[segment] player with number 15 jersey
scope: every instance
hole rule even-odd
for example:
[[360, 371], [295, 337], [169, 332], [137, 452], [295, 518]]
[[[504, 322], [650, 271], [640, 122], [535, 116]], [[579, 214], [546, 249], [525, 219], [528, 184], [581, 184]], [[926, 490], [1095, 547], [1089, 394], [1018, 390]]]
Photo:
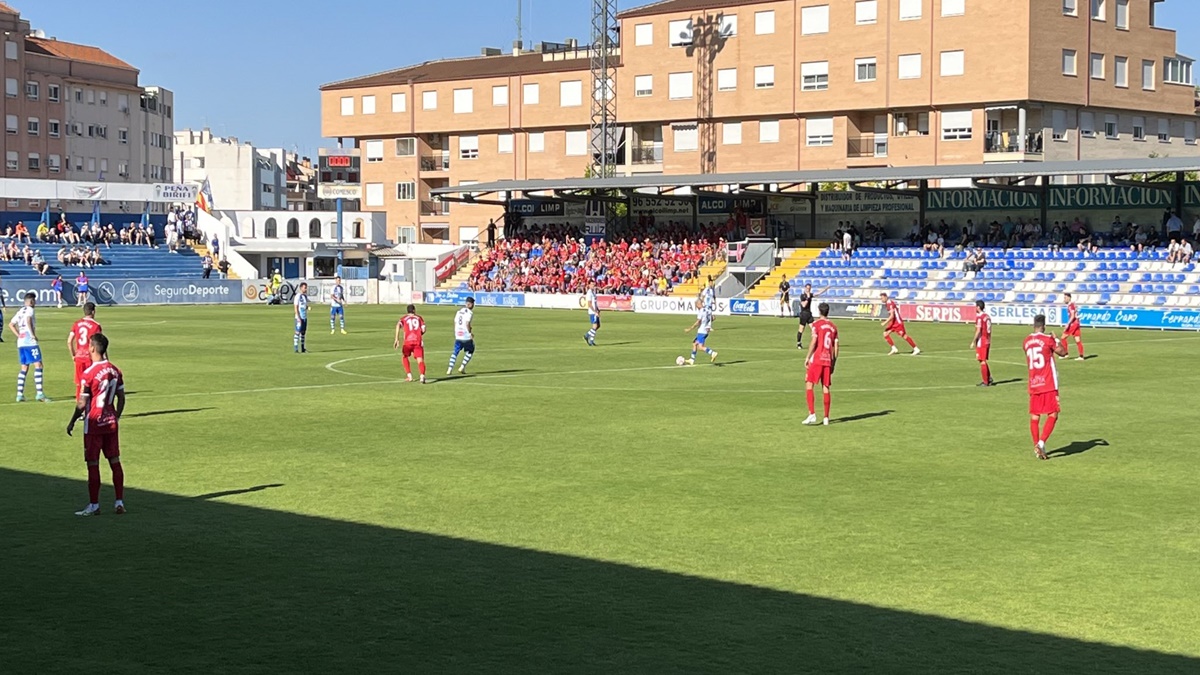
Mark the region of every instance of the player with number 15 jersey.
[[[1035, 446], [1035, 453], [1038, 458], [1044, 460], [1049, 458], [1045, 452], [1045, 445], [1055, 427], [1060, 410], [1058, 376], [1055, 361], [1056, 356], [1066, 356], [1067, 352], [1065, 345], [1060, 345], [1053, 334], [1046, 332], [1046, 316], [1039, 315], [1034, 318], [1034, 332], [1024, 340], [1023, 347], [1029, 372], [1028, 387], [1030, 398], [1029, 412], [1030, 416], [1030, 430]], [[1044, 429], [1039, 429], [1042, 415], [1047, 418]]]

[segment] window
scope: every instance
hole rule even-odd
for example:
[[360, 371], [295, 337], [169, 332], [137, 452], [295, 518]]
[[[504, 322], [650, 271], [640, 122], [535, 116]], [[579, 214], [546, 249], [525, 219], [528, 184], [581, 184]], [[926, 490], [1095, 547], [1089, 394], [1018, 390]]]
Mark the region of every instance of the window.
[[48, 135], [52, 138], [57, 138], [61, 136], [61, 124], [59, 120], [50, 119], [52, 120], [48, 120]]
[[545, 143], [544, 140], [544, 132], [531, 132], [528, 136], [529, 153], [540, 153], [544, 152]]
[[395, 154], [399, 157], [412, 157], [416, 155], [416, 139], [409, 137], [407, 138], [398, 138], [395, 142]]
[[415, 182], [396, 182], [396, 199], [399, 201], [416, 201], [416, 186]]
[[492, 101], [494, 107], [503, 107], [508, 105], [509, 97], [509, 91], [507, 85], [492, 86]]
[[1090, 0], [1091, 4], [1091, 19], [1102, 21], [1105, 20], [1105, 0]]
[[922, 54], [914, 54], [900, 55], [898, 59], [898, 79], [920, 79], [922, 72]]
[[802, 91], [815, 91], [828, 89], [828, 61], [817, 62], [801, 63], [801, 87]]
[[973, 112], [969, 110], [961, 111], [942, 111], [941, 116], [941, 139], [947, 141], [962, 140], [971, 140], [973, 133]]
[[684, 72], [682, 73], [669, 73], [668, 80], [669, 98], [673, 100], [684, 99], [690, 99], [693, 95], [693, 72]]
[[640, 97], [647, 97], [653, 95], [653, 79], [651, 75], [639, 75], [635, 77], [635, 96]]
[[864, 82], [875, 81], [877, 77], [877, 63], [874, 57], [864, 58], [855, 59], [855, 82]]
[[365, 204], [369, 207], [379, 207], [384, 206], [384, 192], [382, 183], [367, 183], [365, 186]]
[[829, 33], [829, 5], [815, 6], [803, 7], [801, 11], [801, 31], [802, 35], [808, 35]]
[[12, 135], [17, 134], [19, 130], [18, 127], [19, 124], [17, 115], [8, 114], [10, 115], [6, 115], [6, 133]]
[[942, 0], [941, 10], [941, 14], [943, 17], [954, 16], [960, 16], [965, 14], [965, 0]]
[[61, 170], [61, 155], [53, 154], [48, 156], [47, 166], [51, 173], [59, 173]]
[[6, 90], [5, 95], [9, 98], [16, 98], [18, 95], [18, 80], [15, 78], [6, 78], [5, 82]]
[[634, 31], [635, 33], [635, 46], [649, 46], [653, 44], [653, 24], [647, 23], [635, 25]]
[[453, 113], [458, 114], [467, 114], [473, 112], [473, 89], [469, 88], [453, 89]]
[[1145, 141], [1145, 118], [1142, 116], [1134, 116], [1132, 124], [1132, 136], [1135, 141]]
[[1125, 30], [1129, 30], [1129, 0], [1116, 0], [1116, 13], [1115, 24], [1118, 29]]
[[514, 151], [514, 135], [511, 133], [502, 133], [497, 135], [497, 152], [500, 154], [512, 154]]
[[369, 140], [365, 141], [364, 146], [366, 159], [368, 163], [375, 163], [382, 162], [384, 158], [384, 144], [383, 140]]
[[16, 151], [6, 151], [6, 170], [15, 171], [19, 170], [19, 153]]
[[1062, 75], [1073, 76], [1077, 75], [1077, 54], [1076, 50], [1070, 49], [1062, 49]]
[[778, 120], [761, 120], [759, 123], [759, 143], [778, 143], [780, 137]]
[[1085, 111], [1080, 113], [1080, 137], [1091, 138], [1095, 137], [1095, 126], [1094, 113]]
[[375, 114], [376, 110], [376, 97], [373, 95], [362, 95], [361, 106], [362, 114], [366, 115], [369, 114]]
[[1118, 120], [1118, 116], [1115, 114], [1106, 114], [1105, 119], [1105, 137], [1109, 139], [1115, 140], [1119, 139]]
[[775, 31], [775, 12], [772, 10], [755, 12], [755, 35], [773, 34]]
[[734, 37], [737, 35], [737, 15], [733, 14], [721, 15], [720, 32], [721, 37], [726, 39]]
[[1066, 110], [1060, 109], [1052, 109], [1052, 140], [1059, 141], [1063, 141], [1067, 140], [1067, 114]]
[[528, 83], [523, 85], [522, 95], [523, 99], [523, 104], [528, 105], [535, 105], [539, 104], [540, 92], [539, 85], [535, 83]]
[[39, 118], [33, 117], [29, 117], [27, 120], [27, 134], [34, 136], [40, 135], [40, 122]]
[[[128, 95], [124, 94], [118, 94], [118, 107], [119, 111], [125, 113], [129, 111]], [[52, 93], [56, 95], [57, 93], [57, 87], [53, 88]]]
[[1104, 64], [1105, 58], [1103, 54], [1092, 53], [1090, 57], [1090, 75], [1092, 79], [1103, 80], [1105, 76], [1104, 69]]
[[1196, 121], [1184, 121], [1184, 140], [1185, 144], [1192, 145], [1196, 144]]
[[693, 25], [691, 19], [670, 21], [668, 24], [669, 45], [673, 47], [691, 45], [693, 41]]
[[756, 66], [754, 70], [755, 84], [755, 89], [766, 89], [773, 88], [775, 78], [773, 65]]
[[1118, 56], [1114, 58], [1114, 83], [1116, 87], [1128, 87], [1128, 57]]
[[393, 93], [391, 96], [391, 109], [392, 113], [401, 113], [406, 112], [407, 106], [407, 94], [402, 92], [400, 93]]
[[873, 24], [877, 22], [878, 7], [877, 6], [877, 0], [860, 0], [856, 2], [855, 11], [855, 20], [857, 25]]
[[1062, 9], [1063, 14], [1069, 16], [1078, 16], [1077, 0], [1063, 0]]
[[921, 18], [922, 14], [922, 8], [923, 0], [899, 0], [899, 20], [916, 20]]
[[90, 105], [94, 105], [96, 101], [95, 90], [91, 89], [86, 90], [87, 103]]
[[18, 44], [13, 41], [9, 40], [5, 42], [5, 58], [8, 60], [18, 60]]
[[465, 135], [459, 137], [459, 158], [464, 160], [477, 159], [479, 155], [479, 149], [478, 136], [474, 135]]
[[579, 80], [560, 82], [560, 107], [577, 107], [582, 105], [582, 81]]
[[833, 142], [833, 118], [829, 117], [825, 118], [808, 118], [806, 121], [806, 145], [812, 147], [832, 146]]
[[101, 90], [99, 93], [99, 101], [100, 105], [104, 106], [108, 106], [108, 96], [107, 91]]
[[566, 149], [565, 154], [568, 156], [584, 156], [588, 154], [588, 130], [574, 130], [566, 132]]
[[[84, 161], [83, 157], [78, 157], [78, 155], [75, 159], [75, 171], [84, 171]], [[145, 177], [145, 173], [143, 173], [143, 177]], [[145, 169], [142, 170], [145, 172]]]
[[1170, 143], [1171, 139], [1170, 128], [1170, 121], [1166, 118], [1158, 118], [1158, 131], [1157, 136], [1159, 141], [1163, 143]]
[[694, 151], [698, 149], [698, 128], [696, 124], [673, 124], [672, 128], [674, 140], [674, 151], [681, 152]]
[[964, 53], [961, 49], [954, 51], [945, 51], [941, 52], [941, 76], [945, 77], [954, 76], [961, 76], [964, 72]]
[[25, 86], [27, 98], [31, 100], [39, 100], [40, 86], [38, 82], [34, 81], [27, 81]]
[[354, 113], [354, 97], [341, 97], [340, 102], [340, 111], [342, 116], [352, 116]]
[[1167, 57], [1164, 62], [1164, 82], [1172, 84], [1192, 85], [1192, 61], [1187, 59]]
[[742, 122], [724, 122], [722, 126], [722, 143], [725, 145], [740, 145], [742, 141]]
[[103, 173], [108, 171], [109, 165], [107, 158], [101, 158], [99, 164], [100, 171]]
[[39, 171], [41, 167], [40, 166], [40, 153], [28, 153], [28, 169], [31, 171]]
[[1156, 62], [1151, 60], [1142, 60], [1142, 86], [1143, 90], [1154, 90], [1156, 86], [1155, 70]]
[[737, 87], [737, 71], [734, 67], [727, 69], [721, 69], [717, 71], [717, 91], [734, 91]]
[[437, 92], [433, 90], [422, 92], [422, 110], [437, 110]]
[[59, 85], [53, 84], [49, 84], [47, 87], [47, 97], [50, 102], [60, 102], [61, 98], [61, 90]]
[[83, 90], [80, 88], [73, 88], [73, 98], [76, 103], [83, 103]]

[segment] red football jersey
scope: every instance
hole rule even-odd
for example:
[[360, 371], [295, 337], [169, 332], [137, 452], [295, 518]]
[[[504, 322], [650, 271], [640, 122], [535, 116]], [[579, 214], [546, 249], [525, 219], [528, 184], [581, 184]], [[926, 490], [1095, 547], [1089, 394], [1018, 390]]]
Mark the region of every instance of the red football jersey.
[[1055, 351], [1057, 344], [1054, 338], [1044, 333], [1035, 333], [1027, 337], [1023, 346], [1026, 357], [1029, 374], [1028, 388], [1030, 394], [1044, 394], [1058, 391], [1058, 383], [1055, 359]]
[[421, 344], [426, 329], [424, 319], [418, 315], [412, 314], [406, 314], [399, 322], [404, 331], [404, 344]]
[[833, 349], [838, 339], [838, 331], [835, 325], [827, 319], [819, 318], [812, 325], [814, 345], [811, 362], [820, 365], [832, 365], [833, 359]]
[[124, 392], [123, 376], [119, 369], [106, 360], [93, 363], [84, 373], [80, 386], [79, 401], [85, 405], [85, 433], [108, 433], [117, 431], [118, 420], [116, 413], [115, 400], [118, 392]]
[[75, 358], [82, 360], [90, 358], [89, 351], [89, 345], [91, 337], [102, 332], [100, 324], [90, 317], [85, 317], [75, 322], [71, 329], [70, 335], [74, 344]]
[[894, 300], [889, 299], [886, 304], [886, 308], [893, 323], [901, 323], [903, 322], [898, 305]]
[[1069, 314], [1068, 324], [1075, 324], [1079, 322], [1078, 309], [1075, 303], [1072, 302], [1067, 305], [1067, 309]]
[[978, 347], [982, 347], [989, 346], [992, 332], [992, 324], [990, 316], [985, 312], [979, 312], [976, 321], [976, 329], [980, 335]]

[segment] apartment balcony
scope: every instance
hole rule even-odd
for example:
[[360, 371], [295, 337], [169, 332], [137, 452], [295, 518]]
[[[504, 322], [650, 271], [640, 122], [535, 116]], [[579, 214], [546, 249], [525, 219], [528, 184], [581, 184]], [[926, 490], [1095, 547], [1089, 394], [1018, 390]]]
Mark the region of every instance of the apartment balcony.
[[882, 164], [881, 160], [888, 158], [889, 138], [884, 132], [877, 134], [869, 134], [858, 136], [850, 136], [847, 141], [847, 159], [849, 167], [864, 166], [877, 166]]
[[438, 201], [421, 201], [420, 216], [430, 216], [437, 217], [449, 215], [449, 203]]
[[1018, 129], [994, 129], [987, 132], [984, 137], [984, 162], [1043, 161], [1043, 139], [1041, 130], [1028, 130], [1023, 137]]
[[663, 162], [663, 149], [662, 145], [645, 145], [632, 147], [631, 163], [635, 165], [660, 164]]
[[450, 167], [450, 153], [446, 150], [425, 155], [420, 158], [420, 168], [421, 172], [442, 172], [449, 171]]

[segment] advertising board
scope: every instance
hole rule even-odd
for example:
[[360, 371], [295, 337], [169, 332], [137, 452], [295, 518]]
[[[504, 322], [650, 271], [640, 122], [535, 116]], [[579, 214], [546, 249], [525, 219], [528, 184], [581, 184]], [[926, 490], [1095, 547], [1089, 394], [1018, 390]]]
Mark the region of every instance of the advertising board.
[[477, 306], [490, 307], [525, 307], [525, 293], [489, 292], [481, 292], [450, 290], [425, 291], [423, 298], [425, 304], [440, 305], [462, 305], [468, 297], [473, 297]]
[[101, 305], [174, 304], [209, 304], [241, 302], [242, 282], [230, 280], [182, 280], [160, 279], [129, 279], [125, 280], [105, 280], [91, 283], [91, 300]]
[[[634, 312], [656, 314], [693, 314], [697, 313], [696, 299], [691, 297], [665, 296], [632, 296], [632, 307]], [[722, 298], [717, 300], [717, 308], [715, 313], [719, 315], [730, 315], [729, 299]]]

